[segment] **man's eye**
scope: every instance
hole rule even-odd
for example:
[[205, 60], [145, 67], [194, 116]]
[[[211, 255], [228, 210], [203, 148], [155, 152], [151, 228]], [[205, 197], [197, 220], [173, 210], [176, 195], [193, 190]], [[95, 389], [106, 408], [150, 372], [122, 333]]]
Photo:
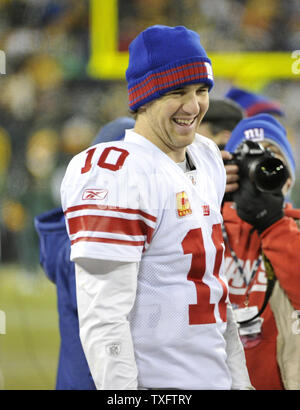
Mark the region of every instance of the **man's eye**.
[[198, 92], [196, 93], [203, 94], [208, 92], [208, 88], [202, 88], [196, 91]]
[[172, 91], [166, 95], [181, 95], [182, 94], [182, 90], [175, 90], [173, 91]]

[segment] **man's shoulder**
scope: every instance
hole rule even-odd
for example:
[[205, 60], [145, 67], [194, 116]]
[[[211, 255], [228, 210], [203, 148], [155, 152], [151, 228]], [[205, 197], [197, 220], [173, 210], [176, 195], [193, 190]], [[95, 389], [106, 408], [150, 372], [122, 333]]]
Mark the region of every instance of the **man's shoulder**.
[[211, 166], [214, 168], [217, 164], [217, 169], [222, 172], [224, 167], [222, 158], [221, 153], [218, 147], [214, 141], [200, 134], [196, 134], [194, 141], [189, 148], [194, 154], [197, 158], [205, 159], [207, 165]]
[[100, 164], [103, 159], [107, 162], [115, 160], [120, 162], [125, 166], [133, 163], [134, 165], [142, 167], [151, 164], [153, 165], [153, 153], [147, 146], [141, 145], [130, 140], [118, 140], [120, 141], [101, 143], [95, 146], [98, 150], [98, 156], [102, 157], [100, 158]]
[[199, 147], [204, 147], [211, 150], [218, 151], [219, 150], [216, 144], [213, 140], [198, 133], [196, 133], [195, 136], [194, 145], [198, 146]]
[[155, 166], [155, 158], [146, 152], [137, 145], [130, 142], [121, 141], [102, 143], [98, 144], [82, 152], [73, 158], [67, 169], [61, 185], [61, 194], [63, 209], [65, 210], [71, 207], [84, 205], [119, 206], [135, 206], [139, 196], [151, 191], [152, 187], [157, 185], [157, 179]]
[[126, 171], [133, 170], [142, 172], [142, 170], [148, 171], [154, 164], [153, 160], [151, 160], [151, 155], [144, 149], [136, 144], [123, 140], [119, 141], [116, 141], [100, 143], [86, 149], [73, 157], [68, 165], [67, 174], [71, 175], [72, 181], [78, 173], [79, 177], [84, 175], [90, 178], [95, 174], [110, 174], [114, 173], [115, 176]]

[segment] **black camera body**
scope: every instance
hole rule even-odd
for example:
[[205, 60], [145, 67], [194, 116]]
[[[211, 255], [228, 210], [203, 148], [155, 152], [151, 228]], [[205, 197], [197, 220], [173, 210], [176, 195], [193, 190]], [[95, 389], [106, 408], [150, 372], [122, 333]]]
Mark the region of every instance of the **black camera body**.
[[226, 164], [236, 164], [239, 168], [239, 178], [240, 176], [239, 184], [242, 185], [244, 180], [249, 179], [259, 191], [267, 193], [279, 193], [289, 176], [288, 170], [285, 164], [280, 159], [275, 157], [274, 153], [268, 149], [266, 149], [258, 143], [250, 140], [244, 140], [233, 154], [233, 159], [229, 161], [226, 161]]

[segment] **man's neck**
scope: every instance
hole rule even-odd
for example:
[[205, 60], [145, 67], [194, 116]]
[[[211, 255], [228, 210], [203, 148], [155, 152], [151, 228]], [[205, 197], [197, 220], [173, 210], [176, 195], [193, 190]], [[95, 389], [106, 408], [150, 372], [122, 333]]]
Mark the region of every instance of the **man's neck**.
[[135, 132], [141, 135], [145, 138], [147, 139], [155, 145], [163, 152], [170, 157], [173, 161], [177, 163], [185, 161], [187, 148], [185, 147], [179, 148], [176, 150], [170, 148], [157, 136], [152, 134], [150, 130], [146, 129], [143, 127], [143, 123], [141, 121], [140, 123], [136, 122], [134, 129]]

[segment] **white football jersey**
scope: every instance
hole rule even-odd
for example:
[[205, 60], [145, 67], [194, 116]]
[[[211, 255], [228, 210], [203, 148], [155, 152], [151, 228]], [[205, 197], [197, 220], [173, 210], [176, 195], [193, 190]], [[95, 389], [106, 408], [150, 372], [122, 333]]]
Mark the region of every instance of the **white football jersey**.
[[220, 208], [225, 188], [226, 175], [219, 150], [211, 140], [197, 134], [194, 143], [187, 148], [188, 157], [194, 166], [194, 170], [184, 173], [176, 163], [149, 141], [131, 130], [127, 130], [125, 140], [99, 144], [79, 154], [70, 162], [62, 184], [62, 202], [71, 243], [71, 259], [84, 258], [132, 262], [140, 262], [136, 301], [129, 317], [138, 371], [139, 385], [148, 388], [205, 389], [231, 389], [231, 376], [226, 361], [226, 343], [224, 337], [226, 326], [227, 283], [223, 271], [223, 257], [224, 247], [221, 227], [222, 219]]

